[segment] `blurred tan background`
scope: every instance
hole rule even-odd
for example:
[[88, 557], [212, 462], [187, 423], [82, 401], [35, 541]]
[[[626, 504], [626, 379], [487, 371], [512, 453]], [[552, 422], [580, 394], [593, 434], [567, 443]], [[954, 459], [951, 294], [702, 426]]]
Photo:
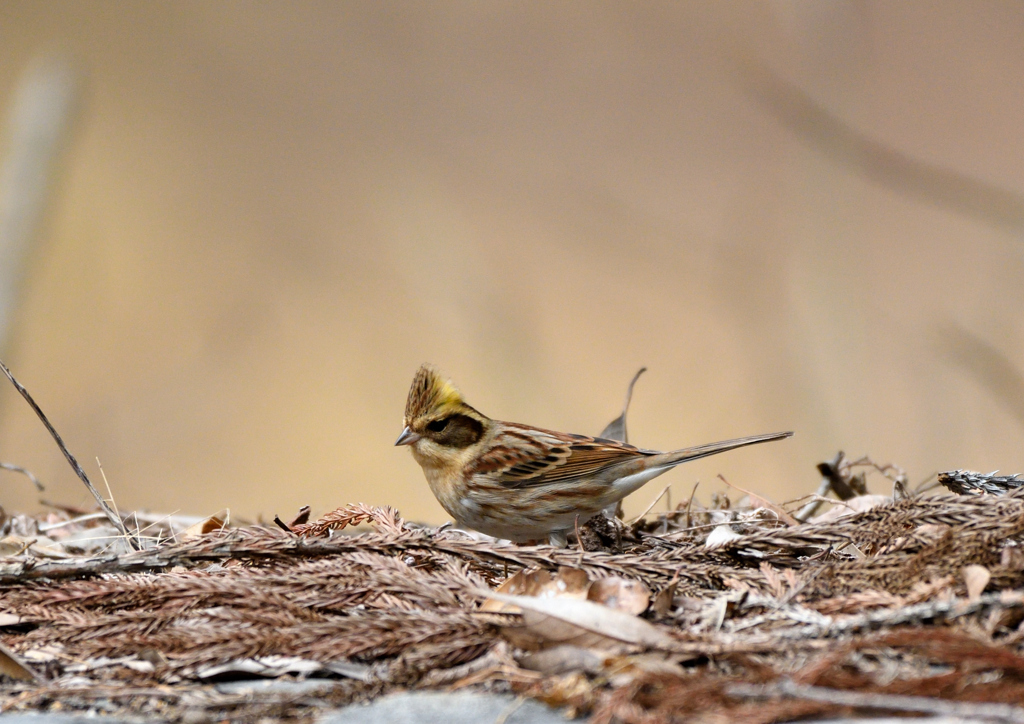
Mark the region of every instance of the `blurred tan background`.
[[[904, 466], [914, 483], [943, 468], [1024, 471], [1022, 297], [1024, 193], [1024, 4], [1016, 2], [442, 2], [2, 2], [0, 6], [0, 111], [9, 107], [24, 71], [41, 55], [69, 57], [80, 79], [79, 99], [2, 346], [4, 356], [95, 479], [100, 458], [120, 508], [290, 517], [304, 503], [319, 513], [347, 502], [396, 505], [408, 518], [446, 520], [407, 450], [395, 448], [408, 384], [421, 361], [434, 361], [487, 415], [575, 432], [596, 433], [618, 413], [629, 377], [645, 364], [630, 414], [631, 442], [662, 449], [790, 428], [796, 438], [687, 465], [637, 493], [629, 508], [639, 510], [669, 481], [677, 500], [700, 478], [703, 496], [723, 487], [715, 475], [781, 500], [813, 491], [819, 481], [813, 465], [842, 449]], [[0, 471], [0, 506], [34, 511], [40, 498], [89, 505], [87, 495], [34, 415], [5, 381], [0, 390], [0, 460], [31, 468], [49, 487], [41, 497], [21, 476]]]

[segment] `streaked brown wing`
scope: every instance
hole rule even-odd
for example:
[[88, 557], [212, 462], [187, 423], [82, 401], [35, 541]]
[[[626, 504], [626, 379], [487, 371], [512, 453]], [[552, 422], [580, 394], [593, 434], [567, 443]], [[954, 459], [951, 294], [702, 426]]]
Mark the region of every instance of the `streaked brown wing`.
[[541, 486], [594, 475], [606, 467], [626, 460], [653, 454], [622, 442], [580, 435], [567, 434], [510, 423], [503, 423], [504, 429], [492, 448], [478, 459], [467, 471], [467, 475], [484, 474], [492, 476], [501, 485], [508, 488], [517, 488]]

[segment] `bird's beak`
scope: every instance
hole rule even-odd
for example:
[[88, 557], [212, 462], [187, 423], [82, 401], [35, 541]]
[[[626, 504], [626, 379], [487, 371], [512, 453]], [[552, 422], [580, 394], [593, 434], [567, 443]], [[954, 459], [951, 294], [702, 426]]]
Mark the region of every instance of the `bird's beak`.
[[407, 426], [406, 426], [395, 443], [396, 446], [411, 445], [421, 439], [420, 435], [414, 432]]

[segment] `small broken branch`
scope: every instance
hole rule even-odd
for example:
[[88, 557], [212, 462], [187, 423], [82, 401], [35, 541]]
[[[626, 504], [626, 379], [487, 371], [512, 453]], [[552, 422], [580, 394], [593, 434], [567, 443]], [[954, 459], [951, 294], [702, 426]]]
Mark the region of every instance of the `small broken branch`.
[[141, 550], [141, 546], [137, 538], [128, 531], [121, 519], [103, 498], [93, 485], [82, 467], [74, 456], [69, 450], [56, 430], [41, 409], [28, 392], [16, 379], [6, 365], [0, 360], [0, 368], [37, 415], [51, 435], [76, 474], [84, 483], [97, 502], [100, 508], [114, 526], [126, 539], [134, 550]]
[[43, 485], [35, 475], [30, 471], [23, 467], [9, 463], [0, 462], [0, 469], [6, 470], [23, 474], [30, 480], [39, 491], [44, 491], [45, 489]]

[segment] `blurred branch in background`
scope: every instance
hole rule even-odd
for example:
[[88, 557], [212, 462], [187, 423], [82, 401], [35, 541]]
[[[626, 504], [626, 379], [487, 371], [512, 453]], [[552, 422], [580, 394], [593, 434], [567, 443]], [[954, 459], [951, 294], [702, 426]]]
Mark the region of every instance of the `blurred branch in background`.
[[67, 146], [80, 85], [78, 77], [69, 61], [61, 56], [43, 56], [28, 66], [20, 79], [10, 104], [4, 141], [5, 146], [0, 167], [0, 353], [7, 353], [13, 311], [16, 306], [27, 255], [39, 237], [62, 153]]
[[937, 330], [938, 346], [954, 364], [964, 370], [975, 379], [1008, 411], [1024, 426], [1024, 376], [1018, 366], [996, 347], [955, 324], [950, 323]]
[[902, 194], [914, 196], [936, 205], [979, 220], [989, 225], [1007, 230], [1024, 240], [1024, 195], [972, 177], [950, 168], [920, 160], [871, 138], [834, 115], [803, 90], [757, 62], [747, 62], [741, 66], [739, 77], [744, 89], [794, 133], [839, 164], [850, 168], [875, 182]]

